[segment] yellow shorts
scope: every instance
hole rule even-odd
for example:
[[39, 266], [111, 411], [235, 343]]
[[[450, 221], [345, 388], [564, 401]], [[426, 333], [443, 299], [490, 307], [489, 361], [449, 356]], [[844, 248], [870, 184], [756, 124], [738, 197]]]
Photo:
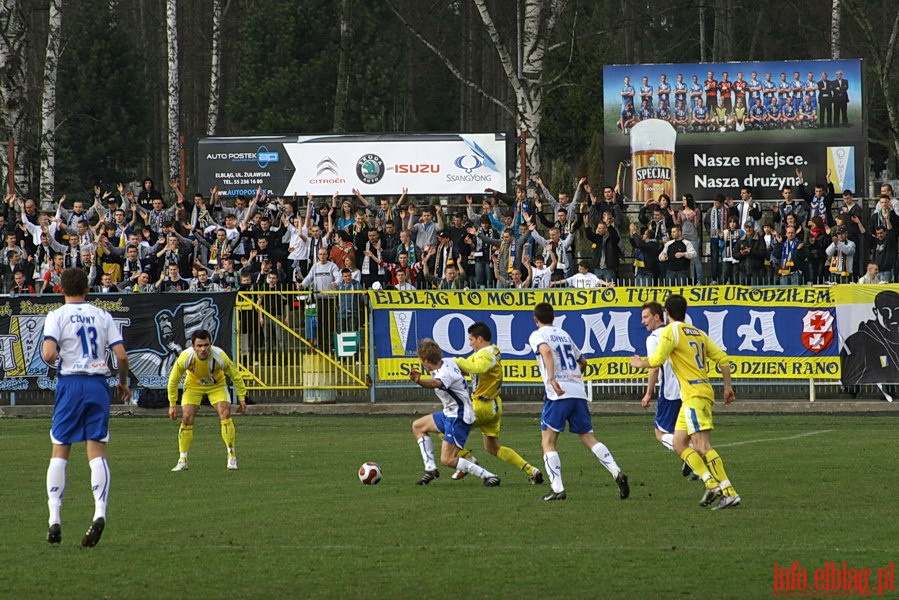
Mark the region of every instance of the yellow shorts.
[[502, 407], [502, 402], [500, 396], [494, 399], [488, 400], [473, 399], [473, 403], [475, 416], [475, 421], [471, 428], [479, 428], [484, 436], [489, 437], [499, 437], [501, 427]]
[[230, 402], [230, 398], [224, 385], [218, 386], [193, 386], [184, 388], [181, 400], [182, 405], [187, 404], [195, 405], [199, 406], [204, 396], [207, 396], [211, 405], [214, 405], [221, 402]]
[[713, 422], [712, 409], [714, 401], [706, 399], [697, 399], [683, 399], [681, 408], [678, 415], [675, 430], [686, 430], [689, 436], [699, 431], [714, 430]]

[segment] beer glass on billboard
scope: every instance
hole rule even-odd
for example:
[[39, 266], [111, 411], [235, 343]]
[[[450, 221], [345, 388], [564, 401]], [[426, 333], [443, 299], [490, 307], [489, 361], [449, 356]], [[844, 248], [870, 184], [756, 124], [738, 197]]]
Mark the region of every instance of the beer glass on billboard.
[[630, 133], [633, 192], [633, 200], [641, 203], [658, 198], [660, 194], [667, 194], [672, 200], [676, 200], [675, 185], [675, 172], [674, 153], [677, 132], [674, 127], [666, 121], [659, 119], [647, 119], [634, 125]]

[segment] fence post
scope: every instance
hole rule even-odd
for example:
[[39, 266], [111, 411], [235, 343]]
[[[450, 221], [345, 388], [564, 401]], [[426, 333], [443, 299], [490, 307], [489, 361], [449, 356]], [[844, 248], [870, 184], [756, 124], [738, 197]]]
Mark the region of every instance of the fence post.
[[368, 313], [368, 325], [367, 330], [368, 338], [369, 364], [371, 383], [369, 390], [369, 395], [370, 403], [376, 403], [376, 363], [374, 339], [373, 328], [373, 310], [370, 302], [368, 302], [366, 309]]

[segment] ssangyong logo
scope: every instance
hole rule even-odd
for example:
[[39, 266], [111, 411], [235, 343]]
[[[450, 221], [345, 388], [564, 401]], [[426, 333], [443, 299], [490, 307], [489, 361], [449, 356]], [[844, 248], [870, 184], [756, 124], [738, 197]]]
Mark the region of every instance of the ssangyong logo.
[[377, 155], [373, 154], [365, 154], [356, 162], [356, 172], [359, 179], [366, 184], [375, 184], [381, 180], [385, 172], [383, 160]]
[[462, 155], [457, 157], [454, 162], [455, 166], [469, 174], [480, 167], [484, 164], [480, 157], [474, 154], [470, 155]]
[[274, 151], [268, 151], [267, 146], [260, 146], [256, 152], [257, 164], [261, 170], [267, 168], [270, 163], [279, 162], [279, 153]]

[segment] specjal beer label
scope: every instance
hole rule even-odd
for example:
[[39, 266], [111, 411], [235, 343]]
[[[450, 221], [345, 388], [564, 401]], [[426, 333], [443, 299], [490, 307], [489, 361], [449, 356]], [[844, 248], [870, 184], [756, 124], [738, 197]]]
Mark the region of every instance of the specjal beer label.
[[649, 119], [636, 124], [631, 131], [631, 160], [632, 170], [633, 200], [644, 203], [648, 200], [657, 199], [659, 195], [666, 194], [672, 199], [676, 199], [675, 180], [675, 154], [676, 130], [666, 121], [658, 119]]

